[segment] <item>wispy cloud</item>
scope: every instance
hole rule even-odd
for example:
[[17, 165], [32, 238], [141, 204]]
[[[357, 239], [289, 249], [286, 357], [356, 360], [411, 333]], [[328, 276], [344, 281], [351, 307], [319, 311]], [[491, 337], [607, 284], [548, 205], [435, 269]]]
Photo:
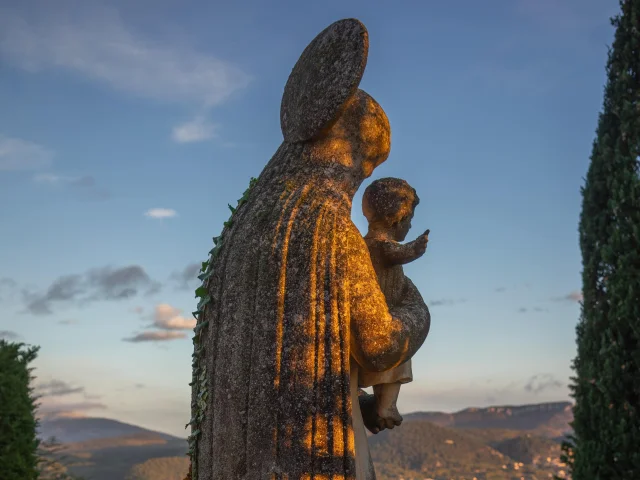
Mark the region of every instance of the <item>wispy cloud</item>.
[[161, 284], [151, 279], [144, 269], [136, 264], [123, 267], [114, 268], [110, 266], [92, 269], [82, 274], [74, 274], [59, 276], [43, 293], [33, 292], [24, 292], [24, 296], [27, 310], [31, 314], [42, 315], [51, 314], [54, 305], [65, 304], [76, 302], [80, 305], [97, 301], [103, 301], [120, 300], [134, 297], [143, 292], [150, 295], [160, 290]]
[[17, 292], [17, 282], [11, 278], [5, 277], [0, 278], [0, 302], [8, 298], [11, 298], [15, 296]]
[[61, 320], [57, 323], [61, 325], [67, 325], [65, 326], [71, 325], [75, 325], [79, 323], [77, 320], [73, 319], [64, 319], [66, 320]]
[[85, 393], [85, 388], [80, 386], [75, 387], [63, 381], [55, 379], [53, 379], [48, 382], [40, 383], [35, 386], [35, 391], [37, 395], [45, 397], [57, 397], [81, 393]]
[[160, 304], [155, 307], [155, 310], [153, 316], [153, 327], [165, 330], [188, 330], [193, 329], [196, 325], [196, 320], [193, 318], [186, 318], [180, 315], [182, 311], [168, 304]]
[[557, 301], [564, 302], [581, 302], [583, 299], [583, 295], [581, 291], [574, 291], [560, 297], [555, 297], [551, 300]]
[[506, 291], [506, 287], [497, 287], [496, 289], [495, 287], [495, 292], [498, 293], [502, 293]]
[[71, 73], [83, 76], [117, 90], [156, 100], [188, 103], [208, 107], [220, 104], [236, 91], [247, 86], [250, 80], [248, 75], [232, 64], [173, 41], [159, 41], [144, 37], [126, 26], [116, 11], [110, 8], [79, 4], [73, 9], [35, 9], [29, 16], [8, 9], [0, 12], [0, 54], [15, 66], [34, 73], [50, 70], [65, 70]]
[[451, 306], [463, 303], [467, 302], [466, 301], [466, 299], [448, 299], [444, 298], [446, 299], [441, 299], [433, 300], [428, 303], [431, 306]]
[[197, 276], [201, 268], [201, 263], [195, 262], [187, 265], [180, 271], [172, 273], [170, 279], [176, 283], [179, 289], [185, 290], [190, 289], [192, 285], [195, 286], [198, 282]]
[[[35, 170], [46, 167], [50, 164], [53, 157], [53, 152], [46, 148], [33, 142], [17, 138], [0, 135], [0, 171]], [[0, 10], [0, 18], [3, 17]], [[0, 32], [2, 29], [0, 20]]]
[[18, 339], [19, 335], [14, 332], [6, 330], [0, 330], [0, 339], [3, 339], [7, 341], [13, 341]]
[[172, 138], [175, 142], [182, 143], [189, 143], [202, 141], [211, 139], [217, 136], [216, 131], [218, 126], [210, 122], [201, 116], [199, 116], [183, 124], [174, 127], [172, 133]]
[[172, 218], [177, 216], [177, 212], [173, 209], [161, 208], [152, 208], [145, 212], [144, 215], [151, 218], [155, 219], [159, 219]]
[[62, 380], [56, 379], [51, 379], [47, 381], [40, 381], [34, 385], [34, 392], [39, 398], [40, 405], [38, 409], [39, 416], [49, 417], [70, 416], [84, 416], [85, 412], [95, 410], [103, 410], [108, 407], [104, 404], [95, 400], [102, 398], [100, 396], [87, 394], [85, 387], [74, 385]]
[[153, 331], [145, 331], [137, 334], [131, 337], [125, 338], [122, 340], [125, 341], [134, 343], [149, 342], [162, 342], [186, 338], [187, 336], [185, 333], [177, 331], [169, 331], [155, 330]]
[[153, 313], [142, 318], [151, 319], [151, 324], [147, 325], [146, 330], [135, 334], [130, 337], [123, 338], [123, 341], [135, 343], [150, 342], [164, 342], [186, 338], [188, 336], [182, 331], [187, 330], [192, 330], [196, 325], [196, 320], [193, 318], [187, 318], [181, 315], [181, 310], [174, 307], [169, 304], [163, 303], [155, 306]]
[[81, 194], [83, 198], [94, 200], [103, 200], [110, 197], [110, 193], [105, 189], [98, 186], [95, 178], [91, 175], [75, 176], [68, 176], [49, 173], [44, 173], [34, 176], [34, 182], [56, 188], [70, 189], [77, 193]]
[[551, 374], [538, 374], [531, 377], [524, 386], [524, 390], [529, 393], [538, 394], [551, 389], [560, 389], [565, 385]]
[[38, 409], [38, 415], [47, 418], [69, 418], [84, 417], [87, 412], [98, 410], [105, 410], [108, 408], [104, 403], [92, 401], [78, 401], [80, 402], [63, 403], [51, 402], [53, 403], [43, 402]]

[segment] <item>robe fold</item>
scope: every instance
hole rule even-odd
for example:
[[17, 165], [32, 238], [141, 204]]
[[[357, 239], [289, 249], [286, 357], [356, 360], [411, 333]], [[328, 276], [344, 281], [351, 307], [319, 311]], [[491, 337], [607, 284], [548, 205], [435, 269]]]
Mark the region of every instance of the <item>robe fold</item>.
[[213, 273], [208, 287], [213, 301], [205, 308], [204, 319], [209, 321], [203, 341], [209, 386], [209, 401], [197, 446], [197, 480], [356, 480], [355, 449], [350, 388], [350, 354], [379, 371], [404, 360], [424, 341], [423, 327], [428, 311], [412, 304], [396, 318], [390, 315], [377, 282], [364, 240], [351, 220], [351, 196], [340, 185], [340, 179], [350, 173], [342, 168], [329, 167], [303, 161], [304, 145], [283, 143], [261, 174], [246, 203], [237, 210], [232, 225], [224, 231], [221, 253], [213, 263]]

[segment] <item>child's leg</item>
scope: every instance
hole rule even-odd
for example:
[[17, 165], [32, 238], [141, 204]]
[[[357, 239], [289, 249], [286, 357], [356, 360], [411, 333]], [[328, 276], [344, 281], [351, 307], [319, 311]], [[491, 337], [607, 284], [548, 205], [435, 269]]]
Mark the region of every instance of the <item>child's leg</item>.
[[373, 385], [373, 389], [374, 395], [376, 396], [377, 404], [379, 409], [385, 409], [394, 408], [396, 404], [399, 394], [401, 383], [392, 383], [388, 384]]

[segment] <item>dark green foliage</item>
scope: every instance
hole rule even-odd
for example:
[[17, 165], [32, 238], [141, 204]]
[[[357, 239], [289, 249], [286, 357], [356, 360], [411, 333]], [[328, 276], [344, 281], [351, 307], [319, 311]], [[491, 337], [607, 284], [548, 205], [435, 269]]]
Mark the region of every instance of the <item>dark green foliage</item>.
[[37, 422], [35, 416], [36, 407], [32, 389], [30, 385], [32, 370], [29, 366], [37, 356], [38, 347], [27, 347], [21, 343], [11, 343], [0, 339], [0, 479], [5, 480], [30, 480], [38, 478], [38, 458], [37, 454], [39, 443], [36, 437]]
[[577, 327], [578, 354], [574, 362], [575, 376], [572, 389], [576, 404], [574, 408], [573, 435], [563, 446], [574, 480], [640, 479], [640, 180], [639, 175], [640, 135], [640, 0], [621, 0], [621, 14], [611, 21], [616, 28], [614, 44], [610, 50], [607, 66], [608, 78], [604, 94], [603, 111], [600, 115], [589, 168], [583, 192], [583, 203], [580, 224], [580, 243], [583, 260], [583, 301], [581, 318]]

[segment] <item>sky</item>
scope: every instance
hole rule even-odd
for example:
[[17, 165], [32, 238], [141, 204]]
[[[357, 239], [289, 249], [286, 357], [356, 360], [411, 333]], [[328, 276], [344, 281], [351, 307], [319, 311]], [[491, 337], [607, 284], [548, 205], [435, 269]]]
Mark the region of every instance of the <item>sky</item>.
[[614, 33], [608, 19], [619, 10], [616, 0], [538, 0], [350, 2], [156, 0], [72, 1], [2, 0], [0, 14], [0, 336], [41, 347], [35, 373], [42, 413], [109, 417], [181, 436], [189, 413], [195, 274], [228, 216], [227, 203], [235, 204], [253, 176], [257, 176], [282, 141], [279, 120], [280, 99], [289, 73], [306, 44], [334, 20], [355, 16], [368, 27], [370, 42], [368, 65], [360, 86], [382, 104], [392, 124], [392, 147], [389, 159], [367, 180], [354, 200], [353, 221], [364, 234], [367, 225], [361, 211], [361, 192], [373, 179], [389, 176], [405, 178], [421, 197], [408, 240], [431, 229], [426, 256], [404, 267], [431, 309], [432, 327], [426, 342], [413, 359], [414, 382], [401, 387], [400, 412], [423, 410], [456, 411], [467, 407], [569, 400], [570, 364], [575, 355], [575, 328], [580, 313], [581, 263], [577, 229], [583, 183], [602, 99], [607, 49]]

